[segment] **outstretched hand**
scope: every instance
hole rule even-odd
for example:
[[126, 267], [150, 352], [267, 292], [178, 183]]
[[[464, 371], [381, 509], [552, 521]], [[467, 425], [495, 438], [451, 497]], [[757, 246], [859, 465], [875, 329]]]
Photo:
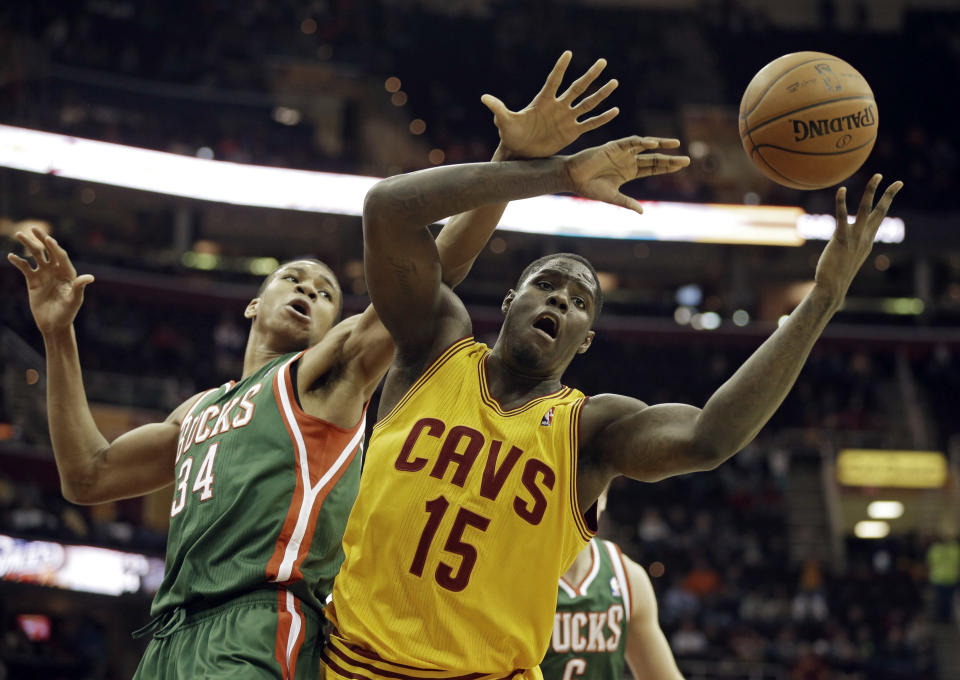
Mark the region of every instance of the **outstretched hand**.
[[874, 208], [873, 204], [875, 193], [882, 179], [881, 174], [875, 174], [869, 181], [862, 196], [855, 221], [851, 224], [848, 219], [846, 199], [846, 187], [840, 187], [836, 194], [836, 229], [823, 252], [816, 267], [815, 282], [817, 287], [827, 293], [837, 306], [841, 303], [853, 279], [870, 252], [880, 225], [887, 213], [895, 196], [903, 186], [903, 182], [896, 181], [889, 185]]
[[638, 201], [619, 192], [620, 186], [633, 179], [675, 172], [689, 165], [690, 157], [647, 152], [654, 149], [671, 149], [679, 147], [679, 139], [632, 136], [587, 149], [566, 158], [566, 168], [571, 184], [571, 191], [583, 197], [594, 199], [617, 205], [642, 213], [642, 207]]
[[95, 279], [89, 274], [78, 276], [66, 252], [52, 236], [43, 233], [40, 229], [33, 227], [30, 233], [18, 232], [16, 238], [37, 263], [36, 268], [31, 267], [30, 262], [10, 252], [6, 258], [24, 275], [27, 284], [30, 308], [39, 329], [44, 334], [54, 333], [70, 327], [83, 301], [83, 289]]
[[500, 134], [502, 150], [508, 158], [519, 159], [541, 158], [556, 154], [586, 132], [600, 127], [618, 115], [619, 109], [614, 107], [598, 115], [582, 120], [577, 119], [592, 111], [616, 89], [618, 82], [613, 78], [595, 92], [575, 103], [578, 98], [589, 88], [606, 66], [606, 59], [599, 59], [562, 94], [557, 94], [572, 56], [571, 51], [565, 51], [557, 61], [540, 91], [526, 107], [518, 111], [510, 111], [502, 101], [493, 95], [483, 94], [481, 102], [494, 113], [494, 122]]

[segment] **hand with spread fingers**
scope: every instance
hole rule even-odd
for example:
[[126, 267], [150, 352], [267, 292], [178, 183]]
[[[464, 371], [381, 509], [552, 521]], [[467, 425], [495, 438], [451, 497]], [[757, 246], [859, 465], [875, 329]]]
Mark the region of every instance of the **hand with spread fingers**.
[[566, 168], [572, 186], [571, 191], [581, 196], [615, 204], [642, 213], [640, 202], [619, 192], [620, 186], [633, 179], [675, 172], [689, 165], [690, 157], [647, 152], [656, 149], [673, 149], [679, 147], [679, 140], [666, 138], [632, 136], [587, 149], [566, 158]]
[[862, 195], [855, 222], [849, 223], [846, 200], [846, 187], [838, 188], [836, 195], [836, 229], [821, 256], [816, 269], [815, 280], [817, 288], [824, 292], [836, 306], [841, 304], [852, 281], [870, 252], [880, 225], [887, 213], [895, 196], [903, 186], [903, 182], [896, 181], [889, 185], [874, 208], [873, 200], [882, 178], [881, 174], [875, 174], [869, 181]]
[[38, 264], [35, 268], [25, 259], [10, 252], [7, 259], [24, 275], [27, 284], [30, 307], [39, 330], [45, 335], [64, 330], [70, 327], [83, 301], [83, 289], [95, 280], [91, 274], [78, 275], [66, 252], [53, 237], [34, 227], [28, 232], [18, 232], [15, 237]]
[[502, 101], [493, 95], [483, 94], [481, 102], [494, 113], [494, 121], [500, 134], [503, 159], [526, 159], [547, 157], [559, 152], [586, 132], [604, 125], [618, 115], [619, 109], [615, 107], [595, 116], [579, 120], [583, 116], [593, 111], [617, 88], [618, 82], [613, 78], [591, 94], [577, 101], [594, 82], [606, 66], [606, 59], [599, 59], [562, 94], [557, 95], [572, 56], [571, 51], [565, 51], [557, 61], [540, 91], [526, 107], [518, 111], [510, 111]]

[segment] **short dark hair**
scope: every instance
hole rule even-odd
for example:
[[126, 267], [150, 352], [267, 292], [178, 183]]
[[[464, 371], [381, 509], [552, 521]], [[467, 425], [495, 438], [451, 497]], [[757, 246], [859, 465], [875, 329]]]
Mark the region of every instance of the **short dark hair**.
[[340, 297], [337, 301], [337, 311], [334, 319], [334, 323], [338, 323], [341, 319], [343, 310], [343, 290], [339, 283], [339, 279], [330, 267], [325, 263], [318, 259], [310, 257], [301, 257], [288, 260], [281, 263], [269, 274], [264, 278], [259, 287], [257, 293], [257, 297], [260, 297], [275, 275], [286, 266], [295, 262], [308, 262], [321, 265], [329, 270], [333, 275], [340, 293]]
[[588, 269], [592, 276], [596, 288], [595, 303], [593, 316], [593, 320], [597, 319], [601, 312], [604, 300], [604, 296], [597, 272], [593, 265], [586, 258], [574, 253], [565, 252], [546, 255], [535, 260], [525, 267], [517, 281], [516, 288], [519, 289], [527, 279], [530, 276], [549, 262], [559, 259], [566, 259], [573, 260], [582, 264]]

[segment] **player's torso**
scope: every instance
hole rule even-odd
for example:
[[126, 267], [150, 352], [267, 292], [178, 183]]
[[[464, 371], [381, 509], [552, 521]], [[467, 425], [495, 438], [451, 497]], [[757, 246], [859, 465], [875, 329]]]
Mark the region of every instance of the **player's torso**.
[[343, 637], [399, 663], [454, 671], [499, 672], [538, 664], [550, 632], [557, 580], [591, 535], [578, 511], [573, 488], [580, 393], [567, 388], [509, 411], [502, 410], [486, 389], [484, 361], [488, 348], [469, 339], [456, 343], [431, 366], [375, 429], [370, 441], [361, 489], [343, 540], [347, 558], [334, 586], [334, 620]]
[[595, 538], [591, 543], [591, 566], [581, 583], [575, 584], [560, 579], [554, 625], [548, 651], [540, 666], [545, 680], [605, 680], [621, 678], [624, 672], [628, 622], [631, 608], [629, 587], [622, 561], [615, 545]]
[[341, 537], [359, 482], [360, 457], [356, 454], [363, 434], [362, 419], [356, 428], [342, 429], [303, 413], [298, 404], [291, 384], [290, 363], [297, 355], [288, 355], [270, 363], [238, 383], [225, 385], [201, 395], [181, 422], [164, 580], [153, 603], [154, 613], [203, 599], [214, 601], [234, 593], [273, 584], [287, 585], [301, 600], [315, 607], [321, 607], [342, 559]]

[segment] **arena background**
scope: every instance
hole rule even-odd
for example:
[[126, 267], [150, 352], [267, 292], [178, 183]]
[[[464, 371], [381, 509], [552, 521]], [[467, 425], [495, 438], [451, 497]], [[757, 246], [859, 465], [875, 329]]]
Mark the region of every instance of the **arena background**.
[[[687, 678], [705, 680], [959, 678], [960, 639], [954, 623], [938, 619], [935, 603], [953, 588], [929, 584], [927, 550], [935, 541], [956, 540], [958, 489], [957, 391], [960, 386], [960, 233], [956, 205], [960, 143], [953, 100], [960, 77], [960, 4], [955, 0], [565, 0], [273, 0], [140, 3], [130, 0], [34, 0], [0, 5], [0, 124], [161, 151], [199, 159], [379, 177], [438, 164], [488, 160], [498, 137], [479, 95], [491, 91], [514, 109], [526, 104], [563, 48], [574, 50], [572, 74], [602, 55], [621, 84], [611, 100], [623, 113], [573, 148], [632, 133], [679, 137], [694, 163], [684, 172], [626, 186], [638, 199], [711, 206], [683, 227], [702, 230], [731, 206], [794, 206], [809, 215], [831, 214], [833, 191], [798, 192], [773, 185], [750, 166], [736, 136], [736, 114], [743, 87], [762, 65], [788, 51], [819, 50], [847, 59], [872, 83], [880, 111], [879, 140], [863, 169], [847, 182], [853, 206], [871, 172], [906, 182], [890, 215], [902, 219], [902, 240], [878, 244], [784, 405], [752, 445], [718, 470], [651, 484], [616, 482], [602, 531], [648, 569], [659, 598], [661, 623]], [[348, 314], [365, 305], [359, 217], [344, 212], [241, 206], [17, 169], [13, 142], [0, 142], [0, 243], [10, 252], [15, 232], [35, 223], [53, 231], [83, 272], [97, 275], [76, 323], [88, 396], [107, 436], [160, 418], [190, 393], [239, 375], [246, 328], [241, 312], [272, 260], [310, 254], [332, 264], [344, 284]], [[19, 273], [5, 264], [0, 276], [0, 678], [129, 678], [144, 646], [128, 633], [146, 622], [149, 599], [161, 572], [170, 492], [104, 506], [74, 507], [61, 498], [46, 427], [42, 349]], [[727, 233], [735, 243], [682, 242], [670, 229], [623, 239], [505, 231], [496, 235], [461, 289], [482, 339], [493, 340], [502, 296], [526, 262], [544, 253], [566, 249], [588, 256], [601, 271], [608, 301], [593, 350], [573, 364], [565, 382], [582, 390], [624, 392], [648, 401], [702, 403], [794, 306], [808, 287], [823, 240], [797, 237], [793, 245], [765, 245], [759, 231]], [[321, 180], [307, 202], [330, 198]], [[121, 185], [131, 167], [110, 167]], [[207, 189], [201, 169], [193, 188]]]

